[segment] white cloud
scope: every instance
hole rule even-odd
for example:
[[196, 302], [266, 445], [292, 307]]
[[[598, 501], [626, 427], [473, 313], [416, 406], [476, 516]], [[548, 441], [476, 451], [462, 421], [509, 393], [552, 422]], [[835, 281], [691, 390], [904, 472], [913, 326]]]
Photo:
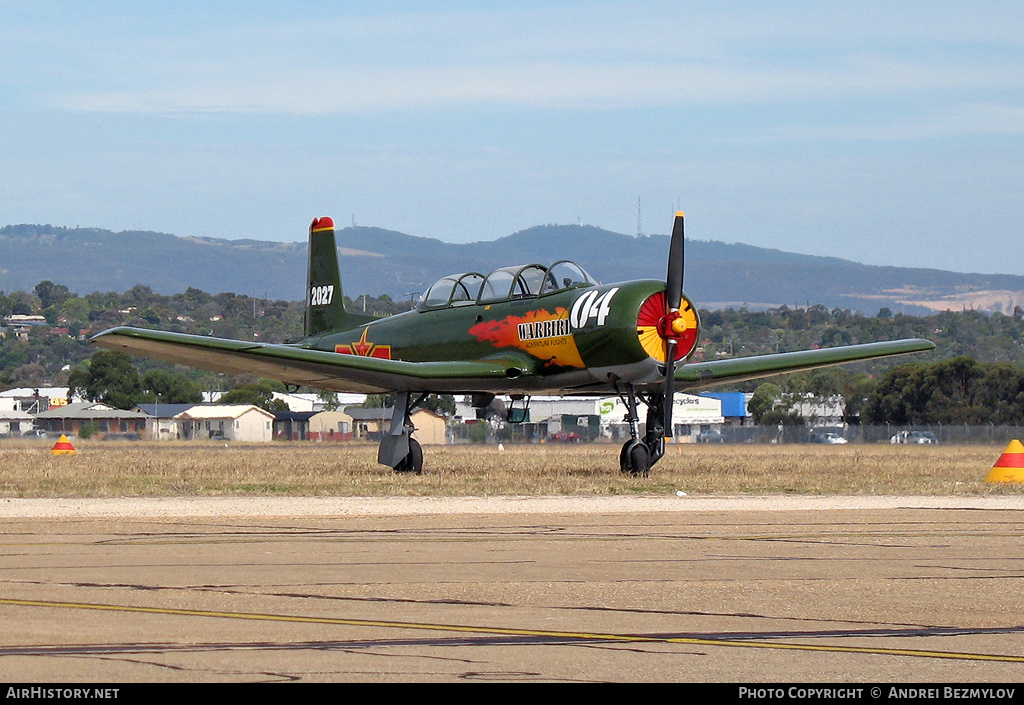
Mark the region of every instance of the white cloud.
[[700, 3], [565, 3], [498, 10], [436, 10], [350, 14], [296, 9], [297, 20], [260, 21], [257, 14], [205, 23], [179, 17], [135, 19], [126, 31], [99, 21], [54, 29], [58, 42], [18, 34], [5, 56], [27, 67], [19, 88], [35, 102], [70, 110], [133, 113], [180, 113], [203, 112], [306, 114], [356, 113], [466, 107], [582, 108], [595, 109], [773, 102], [918, 91], [1021, 89], [1024, 85], [1021, 38], [1006, 28], [1022, 12], [1006, 8], [1011, 17], [955, 7], [811, 4], [767, 7], [754, 3], [711, 10]]
[[746, 104], [845, 97], [850, 98], [899, 93], [991, 88], [1024, 82], [1018, 71], [993, 72], [967, 68], [869, 60], [831, 68], [779, 68], [680, 62], [512, 62], [493, 64], [378, 65], [358, 64], [313, 70], [268, 69], [246, 76], [227, 71], [204, 75], [197, 73], [164, 87], [140, 87], [129, 90], [74, 92], [54, 98], [61, 108], [86, 111], [156, 113], [207, 112], [309, 114], [354, 113], [458, 107], [504, 107], [611, 109], [626, 107], [686, 106], [728, 103]]

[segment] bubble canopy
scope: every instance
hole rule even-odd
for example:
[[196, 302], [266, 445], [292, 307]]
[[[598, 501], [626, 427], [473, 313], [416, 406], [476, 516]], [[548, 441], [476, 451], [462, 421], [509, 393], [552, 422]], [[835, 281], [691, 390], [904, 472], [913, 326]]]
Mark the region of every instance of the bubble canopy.
[[537, 264], [515, 265], [496, 269], [486, 276], [473, 272], [446, 276], [434, 283], [422, 298], [417, 308], [427, 310], [479, 303], [492, 303], [515, 299], [531, 298], [578, 287], [600, 284], [580, 266], [568, 260], [561, 260], [548, 267]]

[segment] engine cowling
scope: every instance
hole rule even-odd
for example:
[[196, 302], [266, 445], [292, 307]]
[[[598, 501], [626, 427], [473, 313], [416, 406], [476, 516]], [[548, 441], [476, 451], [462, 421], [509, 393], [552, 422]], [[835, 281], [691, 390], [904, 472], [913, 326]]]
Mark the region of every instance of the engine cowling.
[[637, 316], [637, 335], [641, 345], [650, 357], [662, 363], [666, 362], [666, 340], [673, 338], [677, 341], [674, 357], [675, 361], [683, 360], [692, 355], [697, 345], [699, 329], [699, 318], [696, 309], [688, 298], [683, 294], [678, 314], [670, 315], [666, 313], [665, 292], [658, 292], [648, 297], [642, 304]]

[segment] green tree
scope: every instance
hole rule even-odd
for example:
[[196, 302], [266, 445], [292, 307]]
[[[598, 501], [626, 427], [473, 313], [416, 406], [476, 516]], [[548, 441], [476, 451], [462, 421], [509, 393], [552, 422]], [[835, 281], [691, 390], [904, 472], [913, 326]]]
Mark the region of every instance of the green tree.
[[341, 403], [336, 392], [324, 390], [317, 390], [317, 398], [323, 403], [325, 411], [337, 411]]
[[154, 369], [146, 372], [141, 379], [141, 403], [160, 403], [175, 404], [198, 403], [202, 402], [202, 390], [197, 384], [181, 373], [172, 373], [162, 369]]
[[805, 421], [798, 412], [792, 409], [794, 395], [783, 393], [781, 387], [773, 383], [762, 383], [754, 392], [748, 404], [748, 409], [756, 425], [802, 425]]
[[36, 310], [38, 302], [33, 296], [24, 292], [17, 291], [11, 293], [8, 297], [9, 313], [17, 315], [32, 315]]
[[432, 394], [427, 396], [419, 406], [425, 408], [443, 416], [450, 417], [455, 415], [456, 407], [454, 396], [450, 394]]
[[73, 369], [67, 382], [72, 394], [91, 401], [98, 401], [115, 408], [130, 409], [140, 402], [142, 392], [140, 378], [128, 355], [116, 351], [98, 350], [92, 356], [86, 368]]
[[914, 424], [978, 424], [985, 423], [1024, 424], [1024, 371], [1012, 365], [981, 363], [965, 356], [929, 363], [913, 363], [892, 368], [870, 395], [865, 406], [865, 414], [869, 423]]
[[59, 306], [69, 299], [76, 297], [65, 285], [55, 284], [47, 279], [37, 284], [34, 289], [36, 295], [39, 299], [41, 308], [46, 309], [55, 306]]
[[[443, 416], [454, 416], [456, 409], [455, 400], [452, 394], [429, 394], [418, 404], [416, 408], [424, 408]], [[363, 405], [364, 408], [393, 408], [397, 397], [393, 394], [368, 394]]]
[[774, 409], [779, 402], [782, 395], [782, 390], [778, 385], [769, 382], [760, 384], [755, 390], [748, 402], [747, 407], [755, 424], [760, 425], [764, 416]]
[[227, 404], [251, 404], [272, 412], [277, 411], [289, 411], [290, 409], [286, 402], [273, 398], [274, 391], [284, 391], [284, 386], [273, 380], [261, 379], [256, 382], [239, 385], [221, 397], [218, 403]]
[[861, 424], [861, 416], [869, 398], [878, 385], [878, 381], [865, 373], [849, 376], [843, 387], [842, 394], [844, 401], [844, 420], [850, 424]]
[[82, 439], [88, 439], [100, 432], [100, 428], [97, 422], [92, 420], [87, 420], [80, 426], [79, 435]]

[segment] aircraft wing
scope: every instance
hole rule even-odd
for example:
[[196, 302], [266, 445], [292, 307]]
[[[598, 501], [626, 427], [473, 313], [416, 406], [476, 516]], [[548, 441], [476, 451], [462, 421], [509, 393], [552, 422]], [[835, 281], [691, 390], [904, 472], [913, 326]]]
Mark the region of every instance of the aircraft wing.
[[685, 364], [677, 368], [674, 377], [678, 385], [683, 388], [701, 387], [717, 384], [742, 381], [857, 361], [934, 349], [935, 345], [930, 341], [923, 339], [902, 339], [890, 341], [748, 357]]
[[103, 332], [92, 338], [92, 342], [102, 347], [130, 354], [135, 354], [215, 372], [230, 374], [249, 374], [268, 377], [287, 383], [337, 391], [369, 393], [446, 388], [454, 381], [459, 387], [478, 379], [483, 384], [490, 380], [503, 380], [533, 373], [532, 364], [518, 357], [497, 357], [474, 361], [412, 362], [342, 354], [282, 344], [268, 344], [128, 327], [118, 327]]

